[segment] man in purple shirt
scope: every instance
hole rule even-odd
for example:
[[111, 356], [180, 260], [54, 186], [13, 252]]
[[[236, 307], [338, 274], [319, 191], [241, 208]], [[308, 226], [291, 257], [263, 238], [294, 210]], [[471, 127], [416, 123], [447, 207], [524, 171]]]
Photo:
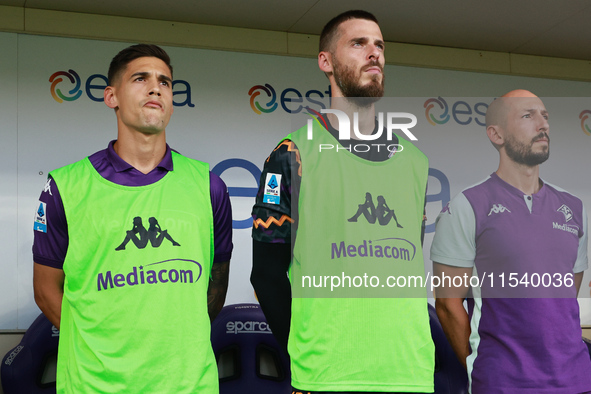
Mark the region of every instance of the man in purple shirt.
[[[160, 48], [154, 45], [138, 44], [122, 50], [112, 61], [109, 70], [109, 85], [104, 92], [105, 104], [114, 109], [117, 119], [118, 139], [110, 142], [107, 148], [87, 157], [101, 182], [123, 190], [158, 186], [158, 191], [170, 186], [173, 178], [175, 190], [194, 189], [204, 184], [205, 201], [212, 207], [190, 208], [187, 212], [205, 212], [209, 218], [202, 223], [211, 223], [212, 231], [201, 232], [200, 244], [209, 250], [203, 254], [212, 256], [213, 261], [210, 275], [205, 275], [207, 295], [203, 297], [203, 311], [209, 311], [209, 319], [213, 320], [224, 304], [228, 283], [229, 265], [232, 249], [232, 231], [231, 208], [226, 186], [218, 176], [208, 171], [205, 163], [200, 163], [202, 183], [195, 187], [196, 179], [167, 176], [190, 166], [190, 159], [182, 158], [166, 144], [165, 129], [173, 112], [172, 69], [168, 55]], [[35, 221], [33, 251], [35, 300], [42, 311], [55, 326], [59, 329], [64, 297], [64, 262], [68, 260], [68, 249], [73, 243], [74, 237], [86, 237], [85, 233], [72, 233], [72, 221], [63, 205], [69, 195], [61, 195], [55, 179], [49, 177], [41, 195]], [[107, 248], [122, 257], [125, 249], [142, 249], [149, 255], [165, 249], [173, 251], [188, 247], [192, 238], [197, 242], [197, 234], [185, 234], [180, 220], [165, 222], [166, 217], [154, 217], [146, 213], [144, 218], [138, 217], [124, 221], [120, 230], [112, 237], [116, 243]], [[170, 283], [178, 279], [178, 272], [189, 272], [170, 269]], [[155, 322], [153, 329], [159, 330], [168, 322]], [[87, 292], [96, 291], [96, 279]], [[83, 270], [74, 271], [74, 275], [86, 275]], [[193, 309], [186, 313], [202, 313]], [[104, 211], [110, 210], [108, 206], [99, 208]], [[202, 260], [197, 265], [210, 263]], [[209, 193], [206, 187], [209, 177]], [[184, 331], [189, 335], [197, 335], [188, 331]], [[120, 284], [115, 277], [115, 286]], [[168, 335], [164, 329], [161, 335]], [[179, 305], [185, 304], [181, 298]]]
[[[591, 359], [582, 338], [578, 304], [576, 298], [587, 263], [587, 220], [582, 201], [573, 195], [539, 179], [539, 167], [549, 156], [549, 134], [548, 113], [541, 100], [529, 91], [515, 90], [496, 100], [489, 106], [486, 116], [487, 135], [501, 157], [498, 170], [482, 182], [459, 193], [439, 215], [431, 251], [434, 274], [442, 280], [442, 287], [436, 289], [436, 310], [444, 330], [457, 356], [467, 369], [472, 393], [526, 394], [533, 393], [571, 394], [591, 392]], [[471, 285], [472, 296], [468, 300], [468, 314], [462, 305]]]
[[[39, 200], [45, 206], [46, 230], [38, 229], [34, 232], [34, 242], [33, 246], [35, 299], [42, 311], [55, 326], [59, 328], [59, 310], [61, 306], [63, 275], [62, 267], [68, 247], [69, 239], [67, 223], [59, 191], [53, 180], [48, 178]], [[225, 183], [216, 175], [210, 172], [210, 191], [214, 222], [214, 255], [212, 277], [209, 287], [210, 296], [208, 306], [212, 321], [223, 307], [228, 284], [229, 264], [233, 247], [232, 240], [232, 218], [230, 201]], [[173, 170], [171, 148], [165, 143], [165, 154], [155, 168], [145, 174], [121, 158], [114, 149], [117, 139], [109, 143], [107, 148], [90, 155], [89, 159], [93, 166], [102, 177], [116, 184], [126, 186], [144, 186], [152, 184], [163, 178], [168, 172]]]

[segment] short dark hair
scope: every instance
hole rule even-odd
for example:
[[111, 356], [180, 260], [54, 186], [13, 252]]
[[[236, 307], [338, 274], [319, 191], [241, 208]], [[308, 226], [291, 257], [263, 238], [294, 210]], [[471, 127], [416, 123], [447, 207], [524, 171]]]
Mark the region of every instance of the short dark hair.
[[141, 57], [155, 57], [163, 61], [168, 67], [172, 77], [173, 69], [170, 63], [170, 58], [166, 52], [163, 49], [156, 45], [150, 44], [136, 44], [121, 50], [112, 60], [109, 67], [108, 76], [108, 83], [112, 86], [116, 80], [125, 69], [130, 62]]
[[342, 23], [352, 19], [363, 19], [375, 22], [377, 24], [379, 24], [377, 18], [372, 14], [366, 11], [360, 10], [350, 10], [338, 15], [329, 21], [324, 27], [320, 36], [319, 48], [319, 52], [327, 51], [330, 52], [338, 32], [338, 28]]

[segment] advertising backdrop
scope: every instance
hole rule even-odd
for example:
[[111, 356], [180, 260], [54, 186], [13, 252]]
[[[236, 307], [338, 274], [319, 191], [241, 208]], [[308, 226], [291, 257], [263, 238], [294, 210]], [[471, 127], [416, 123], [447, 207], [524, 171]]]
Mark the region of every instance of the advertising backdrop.
[[[4, 92], [0, 99], [0, 186], [0, 247], [3, 252], [0, 267], [0, 329], [26, 329], [39, 312], [33, 300], [31, 251], [34, 214], [49, 171], [80, 159], [106, 147], [109, 141], [116, 138], [116, 117], [102, 101], [108, 67], [112, 56], [129, 44], [113, 42], [0, 33], [0, 45], [5, 52], [0, 61]], [[167, 139], [170, 146], [184, 155], [210, 163], [212, 171], [220, 175], [229, 188], [233, 211], [234, 245], [227, 304], [256, 301], [249, 280], [251, 261], [250, 214], [263, 163], [276, 144], [292, 130], [296, 114], [305, 122], [305, 106], [318, 110], [328, 104], [329, 84], [314, 59], [170, 47], [164, 47], [171, 57], [174, 70], [174, 113], [167, 129]], [[498, 155], [487, 139], [483, 125], [486, 108], [493, 98], [515, 88], [529, 89], [542, 98], [550, 114], [551, 157], [542, 167], [541, 178], [579, 196], [589, 209], [591, 205], [591, 186], [587, 170], [591, 162], [588, 150], [591, 145], [591, 115], [591, 83], [395, 66], [385, 67], [386, 95], [396, 107], [385, 111], [409, 112], [417, 116], [417, 125], [411, 130], [418, 139], [416, 145], [430, 158], [427, 213], [427, 232], [424, 248], [426, 270], [430, 270], [429, 252], [436, 215], [455, 194], [483, 179], [497, 169]], [[590, 284], [591, 274], [586, 273], [581, 292], [581, 317], [584, 324], [591, 324]]]

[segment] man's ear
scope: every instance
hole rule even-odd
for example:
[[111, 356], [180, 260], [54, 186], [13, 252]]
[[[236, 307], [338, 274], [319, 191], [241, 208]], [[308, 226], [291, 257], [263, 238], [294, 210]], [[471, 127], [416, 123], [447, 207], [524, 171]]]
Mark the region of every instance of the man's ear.
[[325, 51], [323, 51], [318, 54], [318, 63], [320, 70], [326, 73], [332, 73], [333, 71], [332, 56], [329, 52]]
[[106, 105], [110, 108], [115, 109], [118, 107], [118, 101], [116, 95], [116, 89], [112, 86], [107, 86], [104, 91], [104, 101]]
[[494, 146], [499, 147], [503, 145], [505, 140], [504, 137], [503, 132], [499, 126], [497, 125], [491, 125], [487, 127], [486, 132], [488, 137]]

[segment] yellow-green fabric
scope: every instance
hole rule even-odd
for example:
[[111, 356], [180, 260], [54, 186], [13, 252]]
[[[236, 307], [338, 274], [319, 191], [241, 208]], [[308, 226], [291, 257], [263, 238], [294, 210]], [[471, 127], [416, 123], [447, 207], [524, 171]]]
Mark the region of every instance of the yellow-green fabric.
[[65, 277], [57, 371], [57, 393], [176, 393], [218, 393], [217, 369], [210, 341], [210, 323], [207, 308], [207, 291], [213, 256], [213, 221], [209, 187], [209, 164], [186, 158], [173, 152], [173, 170], [158, 182], [147, 186], [133, 187], [117, 185], [102, 178], [87, 159], [51, 172], [62, 198], [69, 232], [69, 244], [63, 267]]
[[[292, 320], [288, 347], [291, 359], [292, 385], [300, 390], [329, 391], [433, 392], [434, 346], [431, 337], [425, 288], [392, 288], [387, 285], [387, 276], [424, 276], [421, 234], [429, 162], [425, 155], [410, 143], [399, 138], [401, 149], [386, 161], [372, 162], [360, 158], [349, 152], [327, 131], [315, 124], [312, 139], [308, 139], [307, 127], [288, 136], [299, 149], [301, 164], [301, 186], [297, 209], [299, 218], [290, 275], [292, 283]], [[373, 223], [362, 214], [355, 216], [360, 206], [370, 198], [376, 208], [382, 200], [382, 213], [372, 209]], [[336, 275], [345, 287], [330, 288]], [[394, 211], [389, 220], [384, 209]], [[320, 149], [332, 145], [341, 149]]]

